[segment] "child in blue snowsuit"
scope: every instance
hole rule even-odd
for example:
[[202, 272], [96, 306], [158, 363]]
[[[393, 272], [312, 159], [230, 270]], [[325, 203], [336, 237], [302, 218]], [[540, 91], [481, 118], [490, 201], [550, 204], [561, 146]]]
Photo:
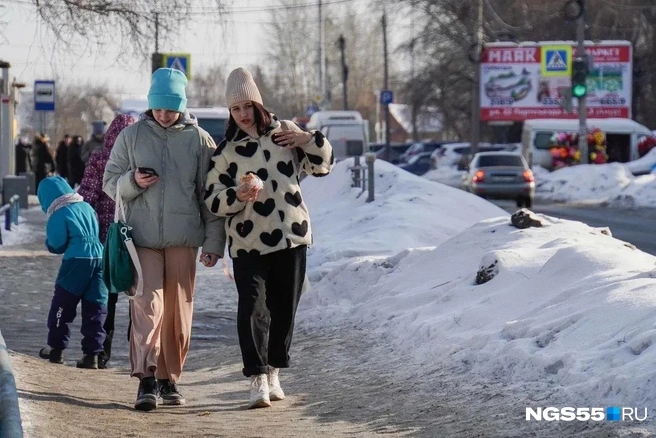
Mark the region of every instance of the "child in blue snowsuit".
[[47, 323], [49, 331], [47, 344], [50, 348], [43, 348], [40, 352], [40, 357], [59, 364], [63, 363], [63, 350], [67, 348], [70, 338], [70, 327], [76, 315], [78, 302], [82, 301], [82, 322], [81, 329], [83, 358], [76, 363], [78, 368], [98, 368], [98, 355], [103, 349], [103, 344], [106, 335], [103, 327], [107, 314], [108, 291], [102, 279], [102, 256], [103, 248], [99, 238], [99, 227], [95, 210], [79, 196], [62, 177], [57, 176], [44, 179], [39, 185], [37, 195], [43, 210], [48, 216], [46, 231], [46, 246], [51, 253], [64, 254], [61, 266], [55, 282], [55, 288]]

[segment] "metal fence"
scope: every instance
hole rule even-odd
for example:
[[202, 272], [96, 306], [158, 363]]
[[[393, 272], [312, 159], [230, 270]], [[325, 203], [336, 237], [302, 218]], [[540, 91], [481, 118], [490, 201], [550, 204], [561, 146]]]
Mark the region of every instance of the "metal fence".
[[374, 191], [374, 163], [376, 158], [374, 153], [366, 153], [365, 158], [366, 166], [360, 166], [360, 157], [354, 157], [354, 165], [349, 168], [351, 172], [352, 180], [352, 187], [357, 187], [362, 189], [363, 194], [366, 190], [368, 194], [366, 202], [373, 202], [375, 197]]
[[[19, 215], [20, 208], [19, 195], [15, 195], [10, 198], [9, 203], [8, 203], [0, 207], [0, 215], [4, 214], [5, 218], [4, 223], [4, 229], [11, 232], [11, 224], [18, 225]], [[0, 227], [0, 245], [3, 243], [2, 238], [2, 227]]]
[[3, 337], [0, 331], [0, 438], [23, 438], [23, 433], [18, 402], [18, 399], [15, 381], [10, 362], [9, 354]]

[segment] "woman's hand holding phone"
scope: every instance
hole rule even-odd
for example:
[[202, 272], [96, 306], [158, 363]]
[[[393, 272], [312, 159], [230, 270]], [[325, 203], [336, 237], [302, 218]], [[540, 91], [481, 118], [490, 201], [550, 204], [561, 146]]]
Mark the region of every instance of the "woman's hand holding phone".
[[138, 186], [142, 188], [146, 188], [160, 180], [159, 177], [154, 169], [148, 168], [138, 167], [135, 173], [135, 181]]

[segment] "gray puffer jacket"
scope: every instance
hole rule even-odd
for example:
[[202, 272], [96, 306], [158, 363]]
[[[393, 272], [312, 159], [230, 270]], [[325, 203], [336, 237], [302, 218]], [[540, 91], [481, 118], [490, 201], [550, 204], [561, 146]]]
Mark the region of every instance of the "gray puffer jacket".
[[[124, 129], [117, 137], [103, 176], [103, 191], [114, 200], [116, 196], [116, 188], [118, 182], [121, 198], [126, 204], [126, 222], [133, 228], [132, 235], [136, 246], [158, 249], [172, 247], [202, 247], [202, 251], [223, 256], [225, 241], [224, 220], [209, 212], [203, 201], [207, 174], [216, 145], [208, 133], [198, 126], [195, 117], [185, 112], [178, 123], [168, 128], [161, 127], [148, 112], [143, 114], [140, 121]], [[158, 182], [145, 189], [137, 185], [134, 176], [137, 167], [151, 167], [161, 176]]]

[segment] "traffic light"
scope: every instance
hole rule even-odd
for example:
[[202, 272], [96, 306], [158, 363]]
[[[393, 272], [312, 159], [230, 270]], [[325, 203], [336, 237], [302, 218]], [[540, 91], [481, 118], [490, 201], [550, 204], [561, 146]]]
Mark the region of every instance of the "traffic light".
[[578, 57], [573, 60], [572, 67], [572, 96], [577, 98], [581, 98], [587, 95], [587, 85], [586, 83], [588, 66], [587, 65], [587, 59], [584, 57]]

